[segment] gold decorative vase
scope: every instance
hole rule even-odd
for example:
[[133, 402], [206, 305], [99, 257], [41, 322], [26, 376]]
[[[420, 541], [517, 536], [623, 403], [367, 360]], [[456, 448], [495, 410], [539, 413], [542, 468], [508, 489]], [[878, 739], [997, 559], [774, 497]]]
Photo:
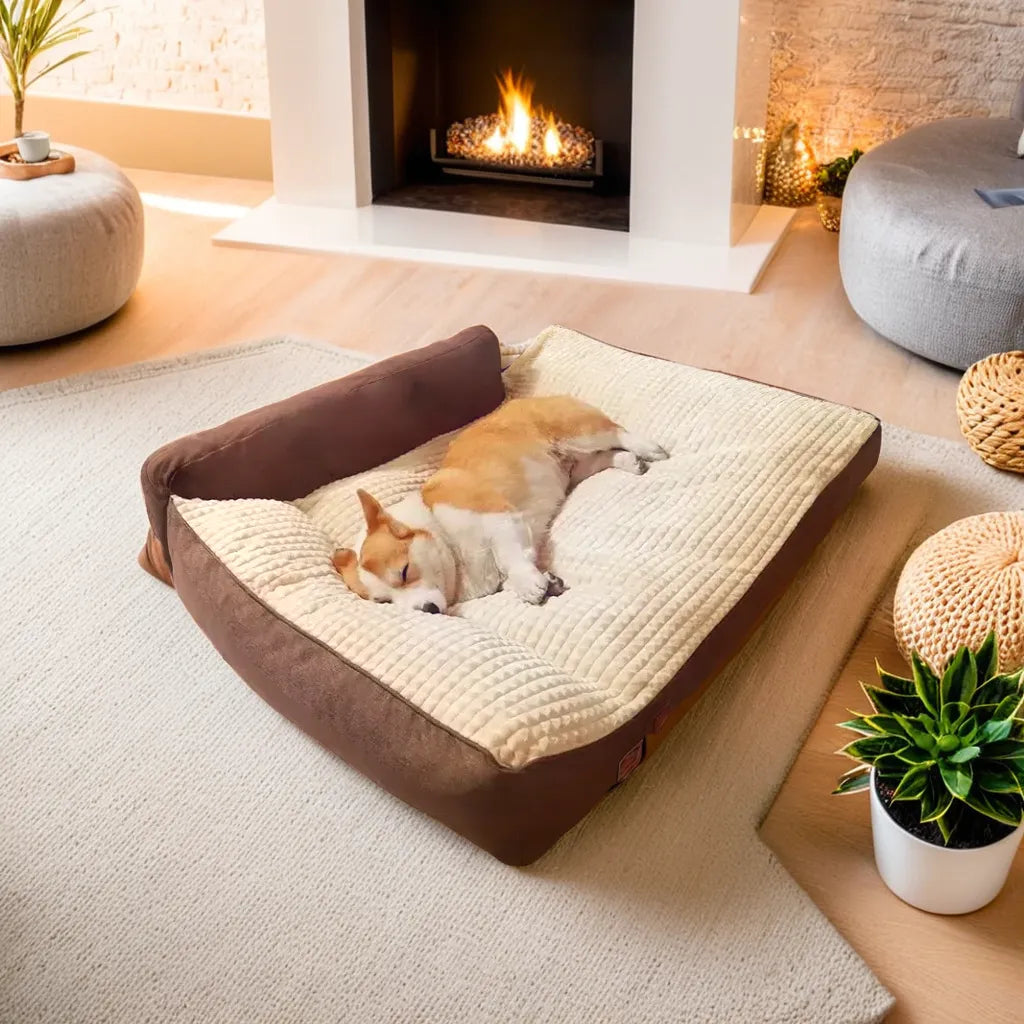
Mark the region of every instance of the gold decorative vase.
[[766, 156], [764, 201], [772, 205], [791, 207], [807, 206], [815, 202], [816, 188], [815, 170], [816, 163], [813, 151], [800, 134], [798, 124], [792, 123], [784, 127], [779, 137], [770, 148]]

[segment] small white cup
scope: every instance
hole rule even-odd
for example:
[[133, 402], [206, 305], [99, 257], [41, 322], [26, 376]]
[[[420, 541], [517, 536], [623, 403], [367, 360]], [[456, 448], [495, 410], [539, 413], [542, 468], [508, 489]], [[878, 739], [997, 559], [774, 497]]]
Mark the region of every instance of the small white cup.
[[18, 137], [16, 141], [20, 155], [26, 163], [36, 163], [44, 161], [49, 157], [51, 150], [51, 139], [48, 133], [40, 131], [29, 131]]

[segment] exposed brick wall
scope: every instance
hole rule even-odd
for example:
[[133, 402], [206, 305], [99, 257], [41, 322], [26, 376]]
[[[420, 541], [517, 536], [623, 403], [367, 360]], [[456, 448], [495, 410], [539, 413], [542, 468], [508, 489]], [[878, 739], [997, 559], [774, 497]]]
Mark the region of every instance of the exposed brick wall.
[[96, 51], [55, 71], [37, 84], [38, 92], [55, 95], [117, 100], [138, 104], [208, 108], [268, 114], [268, 93], [262, 0], [125, 0], [113, 6], [108, 0], [87, 0], [87, 7], [97, 11], [90, 23], [95, 31], [82, 41]]
[[[769, 134], [790, 119], [804, 123], [819, 158], [827, 159], [856, 145], [871, 145], [922, 122], [946, 116], [1005, 114], [1024, 69], [1024, 0], [774, 0]], [[95, 32], [89, 41], [98, 51], [57, 71], [37, 87], [43, 93], [123, 100], [133, 103], [212, 108], [267, 115], [268, 103], [262, 0], [125, 0], [109, 11], [109, 0], [87, 0], [99, 13], [94, 19]]]
[[819, 159], [829, 159], [857, 145], [870, 146], [917, 124], [948, 116], [1006, 116], [1024, 69], [1024, 0], [775, 0], [771, 91], [769, 103], [769, 135], [773, 135], [783, 123], [794, 119], [803, 125]]

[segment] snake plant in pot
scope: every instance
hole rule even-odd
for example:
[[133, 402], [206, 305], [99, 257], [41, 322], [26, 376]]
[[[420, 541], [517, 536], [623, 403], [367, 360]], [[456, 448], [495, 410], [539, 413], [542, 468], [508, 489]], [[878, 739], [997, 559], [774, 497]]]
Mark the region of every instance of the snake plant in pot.
[[839, 781], [836, 794], [869, 790], [876, 862], [883, 880], [896, 895], [916, 907], [936, 913], [957, 914], [977, 910], [995, 898], [1004, 885], [1024, 831], [1024, 670], [1000, 674], [996, 636], [991, 633], [978, 649], [961, 648], [940, 674], [913, 653], [911, 679], [893, 675], [878, 667], [878, 686], [861, 684], [872, 711], [840, 724], [859, 736], [838, 752], [859, 762]]

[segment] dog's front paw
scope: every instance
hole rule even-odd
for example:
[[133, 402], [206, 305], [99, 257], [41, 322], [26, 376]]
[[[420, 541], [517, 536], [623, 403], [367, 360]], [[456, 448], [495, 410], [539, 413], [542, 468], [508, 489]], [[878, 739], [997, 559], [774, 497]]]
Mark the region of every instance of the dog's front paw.
[[548, 571], [547, 575], [547, 584], [546, 597], [550, 598], [562, 596], [569, 588], [567, 584], [558, 576]]
[[547, 595], [549, 584], [548, 576], [534, 566], [528, 566], [509, 574], [506, 583], [507, 588], [511, 589], [520, 599], [529, 604], [541, 604]]
[[636, 475], [642, 475], [646, 473], [648, 469], [648, 463], [640, 459], [637, 455], [632, 452], [626, 451], [618, 451], [613, 454], [612, 465], [618, 469]]

